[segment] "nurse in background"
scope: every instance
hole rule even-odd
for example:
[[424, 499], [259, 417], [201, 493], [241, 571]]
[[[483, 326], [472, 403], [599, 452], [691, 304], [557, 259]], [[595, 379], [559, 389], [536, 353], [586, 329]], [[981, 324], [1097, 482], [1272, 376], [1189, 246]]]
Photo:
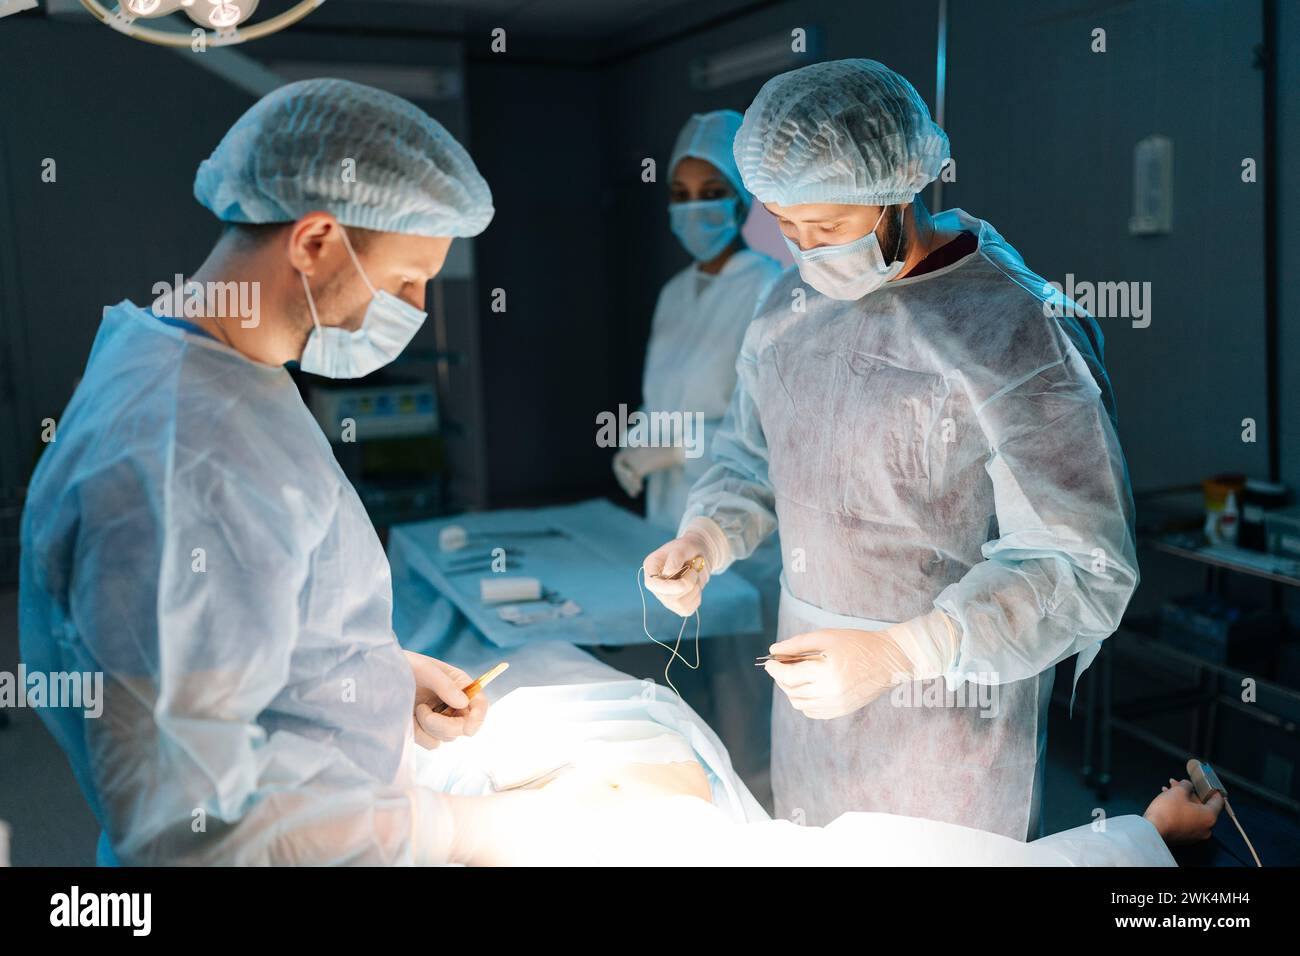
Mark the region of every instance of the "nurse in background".
[[[736, 360], [761, 293], [783, 270], [775, 259], [747, 248], [740, 233], [753, 199], [744, 188], [732, 148], [743, 117], [733, 110], [692, 115], [680, 133], [669, 161], [671, 231], [694, 261], [666, 282], [656, 304], [643, 378], [644, 412], [702, 413], [704, 436], [692, 435], [704, 454], [688, 458], [680, 442], [671, 447], [625, 447], [616, 454], [612, 467], [626, 494], [635, 498], [645, 490], [647, 520], [675, 534], [692, 485], [710, 468], [712, 440], [727, 411], [736, 382]], [[770, 743], [771, 683], [753, 662], [775, 638], [781, 560], [779, 542], [771, 539], [750, 560], [737, 565], [736, 571], [756, 586], [762, 598], [763, 633], [712, 638], [703, 642], [700, 671], [673, 667], [673, 679], [691, 705], [723, 739], [734, 766], [756, 798], [770, 808]], [[647, 648], [662, 673], [659, 649]], [[631, 664], [625, 657], [615, 663], [623, 669]]]
[[709, 453], [713, 437], [727, 409], [736, 380], [735, 362], [762, 289], [782, 271], [777, 261], [747, 248], [740, 233], [753, 198], [743, 187], [731, 146], [743, 117], [733, 110], [693, 115], [678, 136], [669, 165], [671, 229], [694, 262], [673, 276], [661, 290], [654, 314], [643, 379], [644, 412], [702, 413], [705, 421], [701, 456], [688, 458], [679, 442], [672, 447], [624, 447], [612, 461], [617, 480], [629, 496], [638, 497], [645, 489], [647, 519], [675, 533], [692, 484], [712, 465]]

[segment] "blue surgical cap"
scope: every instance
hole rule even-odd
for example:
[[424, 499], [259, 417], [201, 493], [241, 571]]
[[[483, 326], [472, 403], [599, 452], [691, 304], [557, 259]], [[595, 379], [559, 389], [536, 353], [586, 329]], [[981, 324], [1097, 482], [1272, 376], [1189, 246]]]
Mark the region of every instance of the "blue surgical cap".
[[736, 162], [733, 144], [737, 132], [741, 127], [742, 115], [733, 110], [720, 110], [701, 114], [693, 114], [679, 133], [670, 158], [669, 175], [673, 175], [680, 160], [688, 156], [704, 160], [716, 167], [733, 187], [747, 209], [753, 199], [746, 188]]
[[912, 201], [916, 193], [936, 179], [950, 151], [947, 136], [932, 119], [923, 99], [906, 79], [873, 59], [850, 59], [815, 64], [776, 76], [763, 85], [746, 114], [735, 140], [735, 157], [747, 188], [761, 201], [787, 206], [813, 203], [888, 205]]
[[489, 188], [464, 148], [439, 124], [412, 103], [384, 91], [340, 79], [311, 79], [280, 87], [254, 104], [232, 127], [196, 173], [194, 196], [222, 221], [240, 223], [291, 222], [312, 211], [328, 211], [346, 226], [429, 237], [470, 237], [483, 232], [495, 213]]

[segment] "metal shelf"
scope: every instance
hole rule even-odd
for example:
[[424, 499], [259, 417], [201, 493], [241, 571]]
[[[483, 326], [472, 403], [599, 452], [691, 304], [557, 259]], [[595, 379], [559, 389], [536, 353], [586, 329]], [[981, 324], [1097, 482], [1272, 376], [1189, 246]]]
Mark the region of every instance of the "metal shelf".
[[[1204, 546], [1195, 546], [1184, 543], [1191, 535], [1177, 535], [1179, 536], [1142, 539], [1140, 543], [1157, 551], [1237, 573], [1260, 578], [1293, 587], [1300, 587], [1300, 575], [1267, 570], [1258, 566], [1260, 561], [1273, 557], [1263, 553], [1224, 546], [1215, 546], [1215, 550], [1209, 553]], [[1300, 567], [1300, 562], [1274, 558], [1282, 566], [1290, 565]], [[1228, 553], [1223, 552], [1239, 552], [1239, 556]]]
[[[1300, 725], [1294, 720], [1263, 709], [1260, 705], [1265, 697], [1280, 697], [1300, 708], [1300, 691], [1263, 678], [1254, 677], [1259, 703], [1247, 708], [1236, 696], [1223, 693], [1206, 678], [1208, 674], [1237, 682], [1246, 675], [1228, 666], [1214, 663], [1160, 641], [1141, 630], [1126, 625], [1106, 643], [1108, 652], [1159, 666], [1175, 663], [1191, 667], [1198, 677], [1196, 686], [1144, 698], [1122, 701], [1114, 700], [1110, 673], [1103, 670], [1103, 693], [1107, 696], [1104, 733], [1117, 730], [1182, 760], [1189, 755], [1187, 748], [1167, 740], [1134, 720], [1171, 711], [1194, 711], [1189, 743], [1192, 754], [1209, 760], [1212, 756], [1218, 708], [1226, 708], [1285, 733], [1300, 737]], [[1216, 758], [1214, 767], [1230, 782], [1256, 796], [1300, 814], [1300, 800], [1260, 784], [1240, 773], [1226, 768]], [[1105, 771], [1108, 779], [1109, 760], [1105, 759]]]
[[[1191, 755], [1213, 760], [1219, 710], [1230, 710], [1286, 734], [1300, 735], [1300, 721], [1284, 712], [1291, 707], [1300, 712], [1300, 690], [1245, 672], [1234, 666], [1200, 657], [1153, 636], [1152, 620], [1127, 616], [1119, 631], [1103, 644], [1097, 681], [1088, 683], [1086, 698], [1084, 773], [1103, 795], [1110, 781], [1111, 735], [1116, 730], [1180, 759]], [[1281, 586], [1300, 587], [1300, 576], [1289, 573], [1285, 559], [1275, 569], [1260, 566], [1268, 557], [1258, 552], [1216, 546], [1208, 552], [1193, 533], [1142, 538], [1142, 546], [1207, 566], [1207, 584], [1213, 586], [1216, 573], [1222, 578], [1225, 572], [1259, 578]], [[1113, 663], [1116, 655], [1139, 660], [1163, 669], [1184, 668], [1193, 672], [1195, 685], [1117, 702], [1114, 696]], [[1232, 785], [1300, 815], [1300, 801], [1288, 793], [1277, 791], [1215, 761], [1216, 768]], [[1172, 742], [1138, 722], [1141, 718], [1170, 713], [1189, 713], [1190, 723], [1186, 745]], [[1239, 684], [1245, 677], [1254, 680], [1258, 696], [1254, 705], [1246, 707], [1238, 697], [1221, 691], [1225, 680]], [[1280, 714], [1263, 706], [1266, 700], [1282, 710]], [[1274, 588], [1274, 601], [1280, 600], [1280, 589]]]

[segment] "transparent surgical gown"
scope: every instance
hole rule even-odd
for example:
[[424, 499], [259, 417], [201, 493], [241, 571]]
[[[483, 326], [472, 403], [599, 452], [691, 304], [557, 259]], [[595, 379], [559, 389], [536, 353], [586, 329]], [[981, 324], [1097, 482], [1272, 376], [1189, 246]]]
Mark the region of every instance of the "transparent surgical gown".
[[285, 369], [255, 364], [214, 341], [168, 326], [128, 302], [106, 310], [86, 371], [33, 477], [23, 521], [20, 612], [21, 649], [28, 669], [104, 672], [104, 715], [88, 720], [81, 710], [44, 708], [41, 715], [63, 748], [102, 827], [100, 861], [134, 864], [309, 864], [426, 862], [442, 828], [438, 794], [403, 783], [403, 754], [410, 737], [414, 679], [392, 633], [390, 571], [372, 525]]
[[1116, 433], [1113, 395], [1102, 364], [1100, 331], [1090, 316], [1072, 316], [992, 227], [959, 211], [938, 215], [936, 229], [962, 229], [978, 234], [978, 250], [941, 270], [894, 282], [856, 301], [834, 301], [809, 290], [790, 269], [775, 283], [748, 332], [738, 363], [738, 386], [713, 448], [714, 466], [692, 490], [684, 520], [705, 515], [722, 526], [735, 557], [744, 558], [779, 524], [788, 594], [779, 618], [782, 639], [825, 626], [798, 608], [878, 622], [899, 623], [941, 607], [961, 629], [960, 649], [945, 678], [899, 688], [852, 714], [826, 722], [806, 719], [775, 694], [772, 774], [777, 814], [821, 825], [848, 811], [882, 811], [957, 823], [1025, 840], [1034, 830], [1035, 788], [1045, 735], [1047, 687], [1053, 665], [1077, 653], [1076, 678], [1116, 626], [1137, 582], [1130, 488]]

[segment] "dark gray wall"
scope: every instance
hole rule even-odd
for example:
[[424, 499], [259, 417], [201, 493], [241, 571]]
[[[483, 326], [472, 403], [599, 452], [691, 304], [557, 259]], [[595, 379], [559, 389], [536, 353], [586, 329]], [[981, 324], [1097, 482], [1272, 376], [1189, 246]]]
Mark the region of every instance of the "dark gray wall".
[[[1241, 183], [1241, 159], [1262, 157], [1262, 74], [1253, 67], [1253, 49], [1262, 36], [1257, 2], [1156, 0], [1104, 6], [1073, 0], [1031, 3], [953, 3], [950, 34], [947, 126], [958, 163], [958, 179], [944, 199], [993, 222], [1045, 279], [1063, 282], [1067, 273], [1092, 281], [1150, 281], [1152, 290], [1152, 325], [1136, 330], [1127, 319], [1102, 319], [1107, 363], [1118, 394], [1121, 436], [1137, 490], [1191, 482], [1220, 470], [1267, 474], [1263, 275], [1263, 185]], [[1167, 237], [1132, 237], [1126, 230], [1132, 202], [1133, 145], [1157, 132], [1174, 143], [1174, 226]], [[1248, 416], [1259, 421], [1259, 442], [1243, 444], [1241, 421]], [[1106, 29], [1107, 53], [1090, 52], [1091, 30]]]
[[[207, 77], [172, 52], [112, 35], [100, 24], [55, 22], [19, 16], [0, 25], [0, 190], [5, 195], [0, 210], [0, 260], [4, 265], [0, 318], [14, 391], [5, 400], [16, 443], [2, 445], [3, 483], [23, 482], [36, 456], [40, 420], [59, 417], [84, 366], [104, 306], [129, 298], [150, 302], [152, 286], [177, 271], [188, 272], [202, 262], [220, 230], [214, 220], [191, 196], [193, 172], [225, 129], [251, 102], [251, 97]], [[57, 182], [41, 182], [42, 163], [48, 157], [56, 162]]]
[[[641, 229], [610, 217], [605, 185], [612, 174], [599, 145], [610, 126], [601, 115], [602, 75], [593, 69], [516, 63], [502, 57], [471, 61], [467, 73], [470, 109], [474, 119], [471, 149], [493, 192], [498, 215], [479, 242], [478, 274], [490, 504], [499, 507], [584, 498], [614, 490], [609, 464], [611, 452], [594, 446], [595, 419], [613, 401], [608, 356], [617, 351], [613, 336], [637, 307], [613, 295], [607, 276], [613, 251], [635, 245]], [[499, 314], [490, 310], [495, 289], [505, 290], [506, 311]]]

